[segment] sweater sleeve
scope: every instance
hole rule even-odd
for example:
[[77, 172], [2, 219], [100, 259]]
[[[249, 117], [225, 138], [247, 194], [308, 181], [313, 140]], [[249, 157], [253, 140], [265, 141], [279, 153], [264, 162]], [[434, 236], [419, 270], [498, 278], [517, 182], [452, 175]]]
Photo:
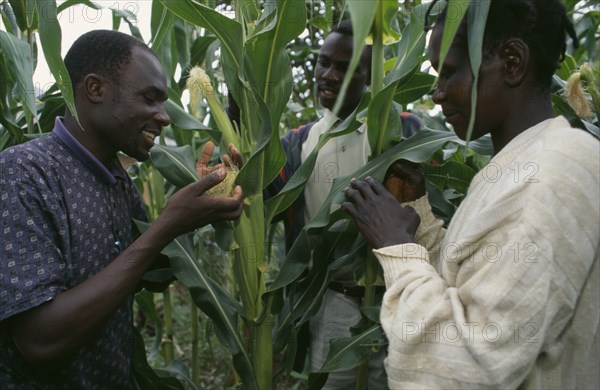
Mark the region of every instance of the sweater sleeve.
[[386, 365], [390, 388], [516, 388], [524, 381], [539, 356], [543, 355], [550, 365], [557, 341], [570, 322], [593, 263], [597, 259], [599, 227], [597, 162], [594, 167], [563, 163], [556, 159], [557, 163], [548, 165], [535, 184], [522, 183], [509, 188], [484, 208], [459, 210], [439, 251], [441, 260], [440, 273], [430, 264], [429, 248], [416, 244], [407, 244], [383, 248], [374, 251], [383, 268], [387, 290], [382, 303], [381, 322], [389, 341], [389, 352]]
[[443, 227], [443, 221], [436, 218], [432, 211], [427, 195], [425, 195], [415, 201], [403, 203], [403, 206], [413, 207], [415, 209], [421, 220], [420, 224], [415, 233], [415, 243], [416, 243], [426, 248], [432, 261], [436, 261], [439, 250], [439, 246], [445, 235], [446, 231]]

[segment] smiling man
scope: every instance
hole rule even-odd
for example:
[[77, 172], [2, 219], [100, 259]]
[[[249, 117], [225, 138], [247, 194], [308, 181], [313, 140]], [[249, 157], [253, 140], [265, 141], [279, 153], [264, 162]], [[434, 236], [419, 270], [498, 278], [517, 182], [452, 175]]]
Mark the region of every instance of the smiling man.
[[[323, 118], [288, 132], [281, 140], [286, 154], [286, 164], [278, 178], [268, 189], [268, 196], [277, 193], [316, 147], [320, 135], [339, 124], [354, 112], [370, 85], [371, 63], [371, 46], [366, 46], [350, 82], [338, 115], [332, 112], [339, 95], [353, 51], [353, 32], [350, 20], [345, 20], [334, 26], [326, 38], [320, 51], [315, 69], [315, 76], [319, 100], [324, 109]], [[294, 204], [285, 214], [284, 219], [287, 249], [289, 249], [305, 224], [313, 218], [327, 197], [336, 177], [349, 175], [366, 164], [371, 153], [366, 126], [362, 125], [357, 131], [331, 139], [319, 152], [312, 176], [305, 185], [305, 189]], [[329, 343], [333, 338], [350, 336], [350, 328], [359, 322], [361, 301], [364, 294], [363, 288], [358, 286], [352, 269], [344, 269], [335, 274], [326, 291], [320, 310], [310, 321], [310, 357], [311, 371], [317, 371], [323, 366], [329, 350]], [[369, 389], [387, 388], [385, 372], [383, 366], [385, 351], [381, 350], [370, 361], [369, 376]], [[356, 380], [356, 370], [330, 373], [324, 389], [345, 389], [354, 387]], [[420, 120], [408, 113], [401, 114], [404, 137], [410, 136], [422, 126]]]
[[0, 186], [2, 213], [0, 255], [0, 382], [5, 389], [54, 389], [129, 388], [131, 381], [133, 338], [132, 313], [133, 294], [142, 276], [153, 264], [163, 248], [179, 235], [218, 220], [236, 218], [240, 215], [242, 194], [239, 186], [231, 198], [217, 198], [204, 195], [205, 191], [225, 178], [225, 170], [219, 167], [200, 181], [183, 188], [171, 198], [165, 210], [143, 235], [134, 241], [131, 218], [146, 219], [142, 203], [134, 185], [118, 162], [117, 152], [121, 151], [141, 161], [147, 159], [155, 138], [170, 121], [163, 106], [167, 96], [166, 77], [159, 61], [146, 45], [132, 37], [115, 31], [98, 30], [83, 35], [72, 46], [64, 60], [72, 81], [79, 122], [67, 111], [64, 118], [58, 118], [52, 132], [37, 139], [8, 149], [0, 154]]

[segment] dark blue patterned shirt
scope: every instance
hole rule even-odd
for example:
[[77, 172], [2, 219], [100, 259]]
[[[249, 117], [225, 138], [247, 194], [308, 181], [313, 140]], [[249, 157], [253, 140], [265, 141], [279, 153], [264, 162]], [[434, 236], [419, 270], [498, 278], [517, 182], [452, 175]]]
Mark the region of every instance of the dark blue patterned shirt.
[[109, 170], [82, 146], [57, 119], [53, 132], [37, 139], [8, 149], [0, 153], [0, 200], [1, 206], [0, 239], [0, 389], [119, 389], [128, 387], [130, 377], [133, 340], [132, 331], [132, 297], [126, 300], [95, 337], [89, 340], [76, 354], [69, 363], [50, 373], [36, 371], [18, 352], [7, 329], [6, 319], [51, 300], [60, 293], [81, 283], [104, 268], [118, 255], [119, 251], [132, 243], [132, 218], [145, 219], [145, 213], [137, 190], [117, 160]]

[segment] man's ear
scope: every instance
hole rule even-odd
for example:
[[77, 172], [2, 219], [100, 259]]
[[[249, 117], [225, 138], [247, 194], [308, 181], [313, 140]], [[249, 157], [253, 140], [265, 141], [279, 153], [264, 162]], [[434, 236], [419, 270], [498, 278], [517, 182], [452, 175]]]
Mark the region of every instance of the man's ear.
[[500, 50], [500, 54], [501, 58], [504, 62], [505, 76], [505, 81], [509, 87], [515, 87], [521, 84], [524, 80], [529, 66], [530, 52], [528, 45], [522, 39], [515, 38], [505, 42]]
[[92, 73], [85, 76], [83, 80], [83, 92], [89, 101], [93, 103], [100, 103], [104, 100], [105, 85], [102, 77]]

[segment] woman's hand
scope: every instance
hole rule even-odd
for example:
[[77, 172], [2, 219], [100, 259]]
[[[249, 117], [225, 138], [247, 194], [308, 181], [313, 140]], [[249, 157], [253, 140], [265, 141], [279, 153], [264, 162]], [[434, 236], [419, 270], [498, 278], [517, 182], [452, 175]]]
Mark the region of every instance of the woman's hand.
[[344, 190], [347, 202], [342, 203], [341, 208], [349, 214], [355, 221], [360, 232], [374, 249], [405, 243], [413, 242], [415, 232], [420, 222], [420, 218], [413, 208], [401, 206], [397, 199], [379, 182], [368, 176], [365, 180], [353, 179], [348, 187]]

